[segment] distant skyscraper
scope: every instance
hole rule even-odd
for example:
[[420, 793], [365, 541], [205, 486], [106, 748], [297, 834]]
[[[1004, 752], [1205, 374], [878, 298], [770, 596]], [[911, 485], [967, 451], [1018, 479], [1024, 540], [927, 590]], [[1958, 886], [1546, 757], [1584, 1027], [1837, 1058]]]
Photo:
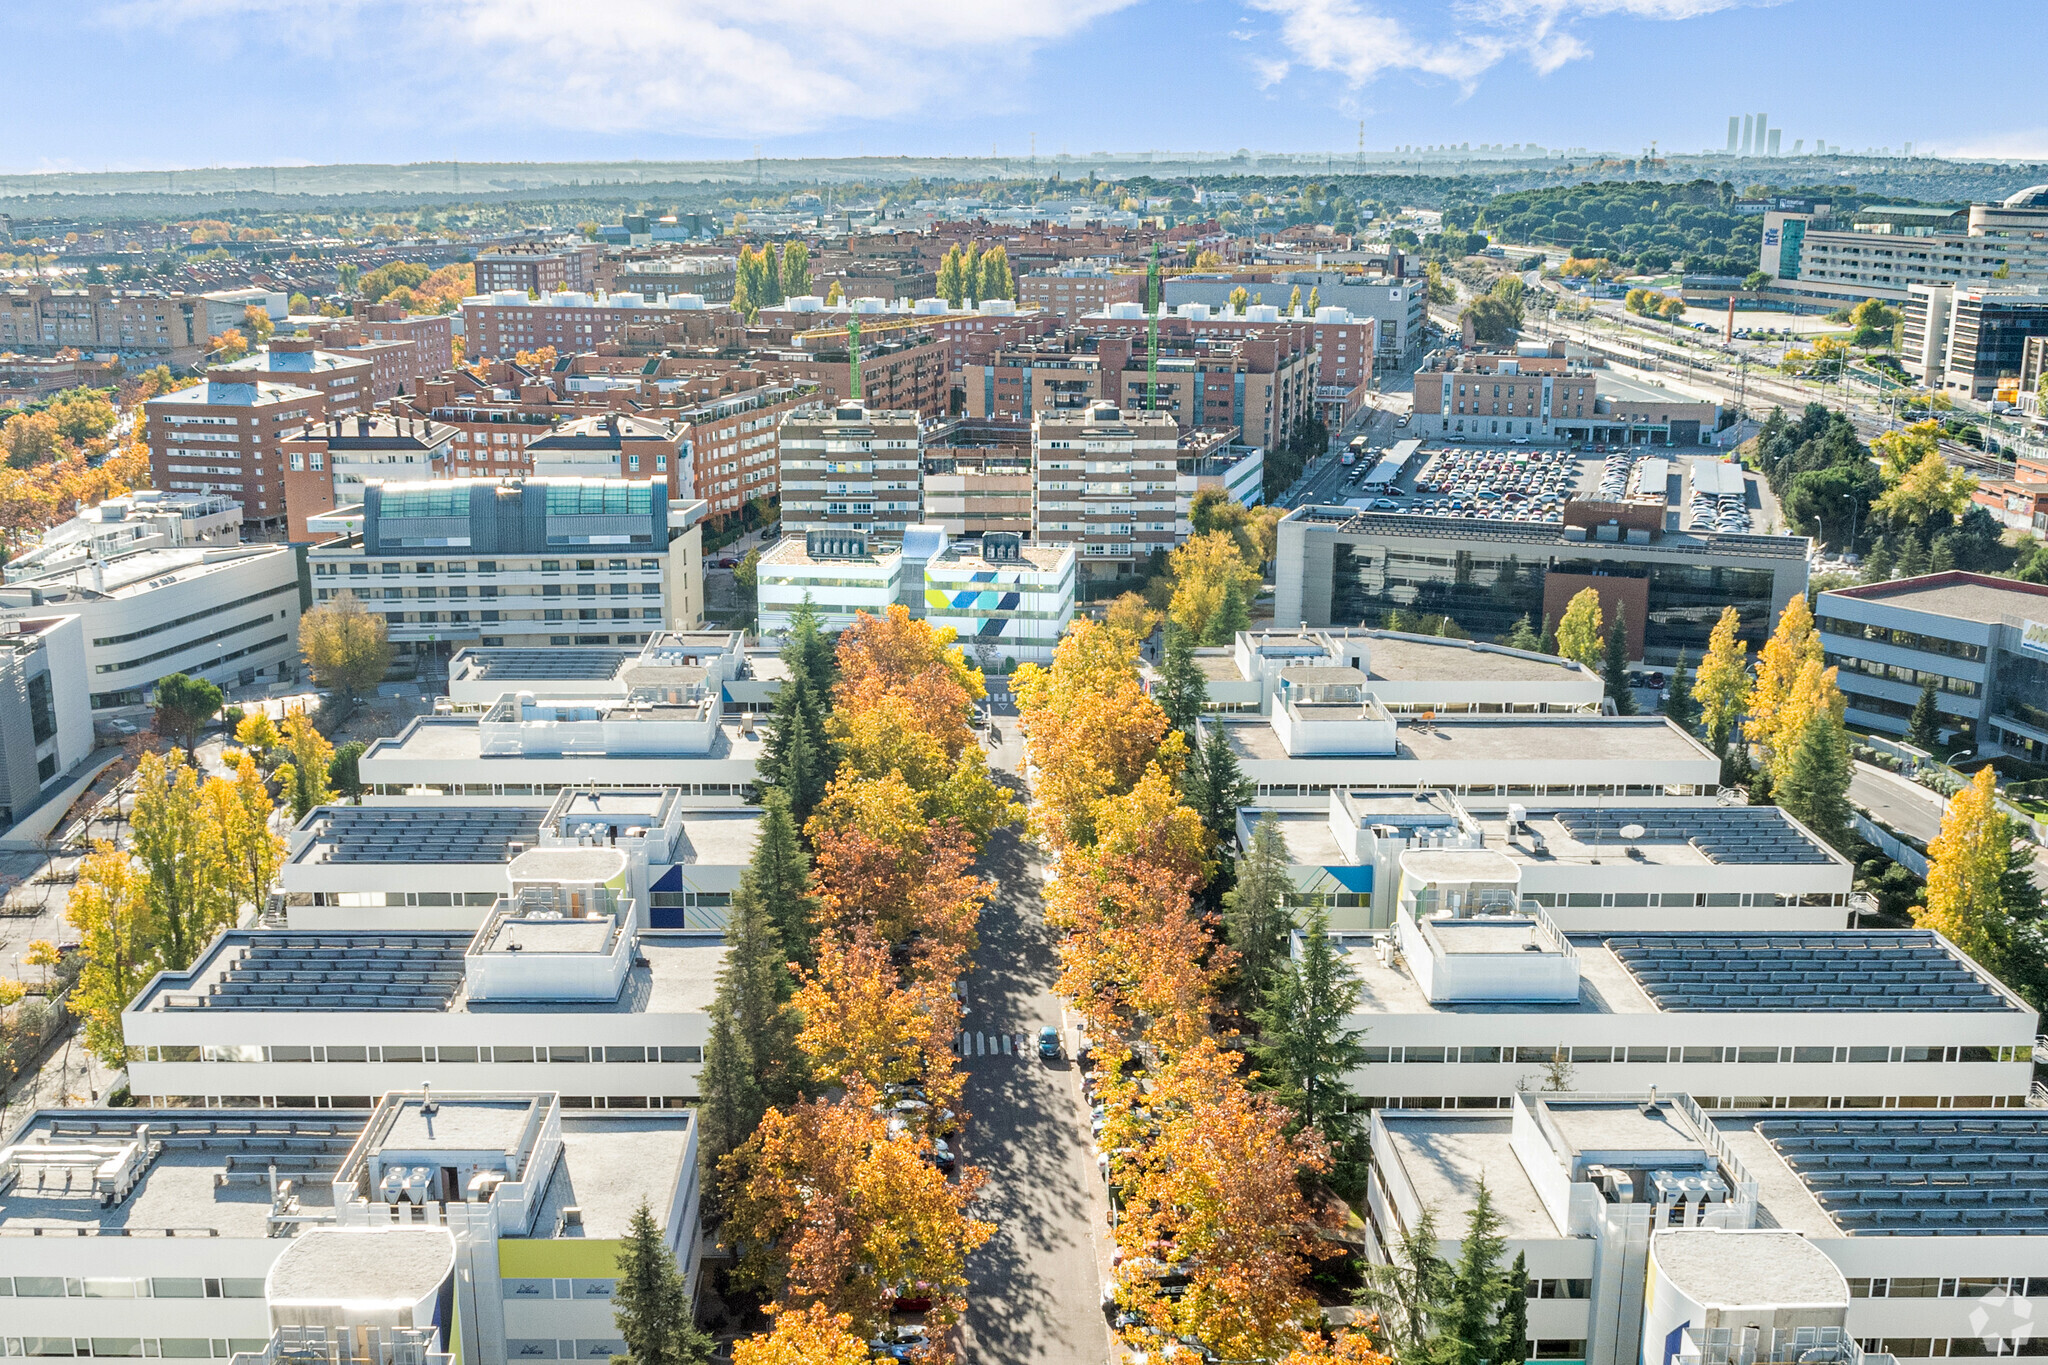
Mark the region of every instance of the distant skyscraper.
[[1759, 112], [1755, 117], [1755, 129], [1753, 145], [1753, 151], [1755, 155], [1760, 157], [1767, 154], [1767, 129], [1768, 117], [1766, 113]]
[[1804, 145], [1804, 139], [1798, 139], [1793, 143], [1792, 155], [1797, 156], [1801, 155]]
[[1731, 156], [1737, 152], [1739, 131], [1741, 121], [1740, 116], [1730, 115], [1728, 124], [1727, 151]]
[[1774, 158], [1780, 155], [1782, 129], [1770, 129], [1769, 134], [1767, 155]]

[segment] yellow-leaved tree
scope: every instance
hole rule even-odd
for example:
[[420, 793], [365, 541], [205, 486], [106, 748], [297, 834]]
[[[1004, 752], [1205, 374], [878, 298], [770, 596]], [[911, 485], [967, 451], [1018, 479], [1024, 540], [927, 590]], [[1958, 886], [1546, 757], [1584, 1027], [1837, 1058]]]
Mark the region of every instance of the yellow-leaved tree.
[[121, 1015], [126, 1005], [163, 964], [158, 954], [158, 936], [142, 871], [129, 856], [101, 840], [82, 861], [68, 902], [67, 917], [79, 936], [83, 963], [70, 1006], [84, 1021], [86, 1047], [107, 1066], [118, 1067], [126, 1061]]
[[1948, 801], [1939, 835], [1929, 844], [1925, 904], [1912, 910], [1915, 924], [1940, 932], [1992, 973], [2005, 977], [2012, 925], [2005, 908], [2003, 881], [2008, 866], [2011, 835], [2009, 818], [1996, 807], [1995, 773], [1988, 765], [1977, 773], [1971, 783]]
[[1237, 537], [1228, 530], [1218, 530], [1192, 537], [1172, 552], [1170, 562], [1176, 585], [1167, 612], [1169, 619], [1204, 646], [1230, 645], [1237, 633], [1249, 627], [1249, 609], [1261, 583], [1259, 571], [1245, 561]]
[[1745, 737], [1762, 750], [1765, 767], [1774, 768], [1787, 739], [1797, 735], [1796, 727], [1787, 727], [1788, 718], [1804, 719], [1786, 711], [1788, 701], [1792, 699], [1806, 664], [1823, 660], [1823, 649], [1804, 593], [1794, 595], [1784, 608], [1769, 639], [1760, 651], [1744, 729]]
[[1710, 636], [1708, 648], [1697, 673], [1692, 694], [1700, 708], [1700, 718], [1711, 746], [1717, 754], [1725, 755], [1749, 703], [1751, 687], [1747, 644], [1739, 638], [1739, 614], [1734, 606], [1725, 606]]
[[776, 1312], [771, 1332], [739, 1340], [733, 1346], [732, 1365], [870, 1365], [872, 1357], [865, 1340], [851, 1330], [852, 1320], [848, 1314], [833, 1312], [822, 1303], [813, 1303], [801, 1309], [791, 1308]]
[[1597, 590], [1589, 587], [1581, 590], [1570, 600], [1558, 624], [1556, 637], [1559, 656], [1573, 660], [1594, 671], [1600, 670], [1604, 657], [1604, 618]]

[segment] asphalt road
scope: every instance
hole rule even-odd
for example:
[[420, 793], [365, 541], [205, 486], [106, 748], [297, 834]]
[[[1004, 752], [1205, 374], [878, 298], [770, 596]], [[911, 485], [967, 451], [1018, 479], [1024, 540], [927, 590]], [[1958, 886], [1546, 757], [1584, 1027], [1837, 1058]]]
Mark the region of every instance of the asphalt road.
[[1925, 844], [1938, 835], [1945, 802], [1937, 793], [1858, 764], [1853, 772], [1849, 792], [1851, 801], [1891, 827]]
[[[1018, 829], [995, 833], [981, 863], [981, 872], [998, 883], [997, 895], [981, 916], [978, 967], [966, 980], [969, 1054], [963, 1061], [969, 1122], [962, 1139], [963, 1156], [988, 1176], [974, 1213], [996, 1224], [996, 1235], [969, 1260], [968, 1310], [961, 1331], [961, 1356], [972, 1365], [1091, 1365], [1110, 1359], [1109, 1335], [1098, 1302], [1107, 1246], [1103, 1199], [1076, 1070], [1069, 1060], [1047, 1065], [1035, 1055], [1038, 1028], [1061, 1023], [1061, 1000], [1051, 992], [1057, 974], [1052, 937], [1043, 922], [1040, 894], [1044, 870], [1040, 852]], [[1014, 714], [999, 702], [995, 712], [1006, 743], [990, 760], [997, 772], [1014, 771], [1018, 753]]]
[[1373, 397], [1378, 406], [1365, 407], [1332, 441], [1330, 451], [1311, 468], [1307, 482], [1290, 503], [1295, 506], [1341, 502], [1350, 491], [1347, 481], [1352, 470], [1342, 464], [1341, 457], [1350, 440], [1360, 434], [1365, 434], [1379, 451], [1408, 434], [1405, 429], [1397, 429], [1395, 423], [1399, 413], [1407, 411], [1410, 400], [1396, 397], [1393, 393], [1380, 393]]

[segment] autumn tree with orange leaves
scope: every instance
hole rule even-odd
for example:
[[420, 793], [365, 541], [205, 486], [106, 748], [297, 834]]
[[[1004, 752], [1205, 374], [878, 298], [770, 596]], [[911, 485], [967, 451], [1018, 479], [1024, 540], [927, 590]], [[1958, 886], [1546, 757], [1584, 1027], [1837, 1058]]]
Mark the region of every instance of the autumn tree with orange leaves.
[[854, 1332], [865, 1339], [886, 1326], [894, 1299], [907, 1286], [930, 1298], [934, 1360], [948, 1359], [943, 1342], [964, 1308], [966, 1257], [992, 1236], [993, 1228], [964, 1212], [980, 1183], [971, 1169], [952, 1182], [926, 1160], [924, 1144], [909, 1132], [889, 1133], [887, 1120], [871, 1107], [872, 1092], [857, 1089], [837, 1104], [818, 1099], [785, 1111], [771, 1111], [748, 1143], [725, 1160], [737, 1178], [730, 1223], [739, 1230], [737, 1279], [774, 1296], [783, 1312], [819, 1305], [848, 1318]]
[[1179, 1055], [1157, 1076], [1148, 1106], [1160, 1118], [1157, 1136], [1118, 1158], [1115, 1174], [1125, 1188], [1125, 1213], [1117, 1235], [1127, 1254], [1145, 1253], [1189, 1277], [1185, 1291], [1173, 1299], [1157, 1293], [1155, 1279], [1127, 1271], [1118, 1279], [1118, 1299], [1171, 1336], [1191, 1335], [1227, 1359], [1270, 1359], [1292, 1344], [1320, 1315], [1306, 1281], [1314, 1260], [1339, 1253], [1315, 1235], [1318, 1216], [1301, 1192], [1300, 1175], [1321, 1173], [1329, 1161], [1320, 1136], [1308, 1130], [1289, 1136], [1290, 1112], [1242, 1083], [1237, 1058], [1207, 1037]]
[[820, 1303], [775, 1313], [773, 1329], [767, 1334], [737, 1341], [733, 1349], [733, 1365], [870, 1365], [872, 1356], [865, 1340], [851, 1330], [851, 1318], [846, 1314], [834, 1313]]
[[1185, 744], [1157, 704], [1145, 693], [1136, 670], [1137, 644], [1124, 634], [1094, 621], [1077, 620], [1058, 648], [1049, 669], [1028, 663], [1017, 670], [1012, 685], [1028, 740], [1027, 749], [1034, 771], [1033, 831], [1055, 851], [1093, 843], [1095, 806], [1103, 798], [1128, 792], [1155, 763], [1170, 777], [1177, 777], [1185, 757]]

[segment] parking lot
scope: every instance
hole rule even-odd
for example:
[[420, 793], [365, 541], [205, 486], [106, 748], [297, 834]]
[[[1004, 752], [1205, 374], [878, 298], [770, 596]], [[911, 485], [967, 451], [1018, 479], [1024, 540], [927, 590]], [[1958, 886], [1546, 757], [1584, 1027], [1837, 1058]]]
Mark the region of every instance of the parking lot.
[[[1443, 444], [1424, 448], [1394, 484], [1376, 488], [1369, 483], [1370, 456], [1349, 467], [1341, 496], [1363, 510], [1464, 519], [1556, 525], [1561, 522], [1565, 505], [1573, 499], [1611, 501], [1647, 495], [1671, 503], [1687, 496], [1686, 529], [1734, 532], [1751, 530], [1751, 505], [1740, 471], [1716, 478], [1723, 465], [1708, 457], [1704, 467], [1716, 472], [1696, 479], [1685, 463], [1660, 447], [1594, 445], [1584, 449], [1518, 444], [1476, 445]], [[1679, 476], [1681, 493], [1672, 487], [1672, 476]]]

